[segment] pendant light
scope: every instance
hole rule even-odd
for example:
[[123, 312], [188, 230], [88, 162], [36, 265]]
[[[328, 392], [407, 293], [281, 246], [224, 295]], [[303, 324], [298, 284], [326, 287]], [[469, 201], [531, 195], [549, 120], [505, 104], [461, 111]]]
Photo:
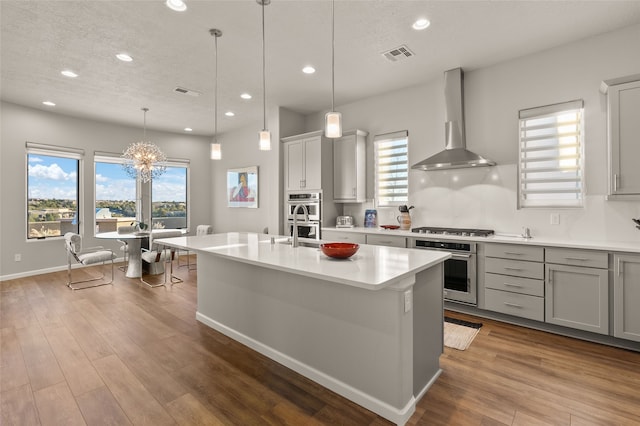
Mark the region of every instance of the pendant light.
[[259, 5], [260, 3], [262, 10], [262, 66], [263, 88], [263, 130], [259, 132], [259, 150], [271, 150], [271, 134], [267, 128], [266, 119], [266, 99], [265, 54], [265, 30], [264, 7], [270, 4], [271, 0], [256, 0]]
[[217, 99], [218, 77], [218, 46], [217, 44], [218, 38], [222, 36], [222, 31], [218, 29], [210, 29], [209, 32], [214, 37], [215, 41], [215, 73], [214, 96], [214, 132], [213, 141], [210, 147], [210, 158], [213, 160], [221, 160], [221, 145], [217, 139]]
[[338, 138], [342, 136], [342, 120], [341, 113], [335, 111], [334, 99], [335, 89], [335, 46], [334, 13], [334, 0], [331, 0], [331, 25], [332, 47], [332, 64], [331, 69], [332, 77], [331, 75], [332, 83], [332, 96], [331, 111], [325, 115], [325, 136], [328, 138]]

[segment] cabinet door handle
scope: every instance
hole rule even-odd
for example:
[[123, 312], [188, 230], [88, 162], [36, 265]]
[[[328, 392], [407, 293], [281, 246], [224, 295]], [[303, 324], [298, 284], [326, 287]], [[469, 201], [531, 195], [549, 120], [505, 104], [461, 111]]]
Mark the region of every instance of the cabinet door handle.
[[356, 196], [356, 188], [354, 188], [356, 187], [352, 188], [352, 195], [355, 196]]
[[503, 302], [503, 304], [510, 307], [521, 308], [522, 308], [522, 305], [508, 302]]
[[613, 179], [613, 191], [615, 194], [618, 190], [618, 186], [619, 176], [618, 174], [614, 174]]
[[504, 282], [506, 283], [502, 283], [506, 286], [511, 287], [522, 288], [523, 286], [515, 284], [508, 283]]
[[618, 258], [617, 261], [617, 276], [621, 276], [622, 267], [622, 263], [620, 258]]

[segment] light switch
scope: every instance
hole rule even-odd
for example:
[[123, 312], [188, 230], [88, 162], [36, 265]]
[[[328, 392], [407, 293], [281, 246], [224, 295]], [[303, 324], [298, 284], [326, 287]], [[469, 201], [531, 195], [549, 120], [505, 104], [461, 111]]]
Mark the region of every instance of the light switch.
[[550, 224], [553, 225], [559, 225], [560, 223], [560, 217], [559, 213], [551, 213], [550, 218]]

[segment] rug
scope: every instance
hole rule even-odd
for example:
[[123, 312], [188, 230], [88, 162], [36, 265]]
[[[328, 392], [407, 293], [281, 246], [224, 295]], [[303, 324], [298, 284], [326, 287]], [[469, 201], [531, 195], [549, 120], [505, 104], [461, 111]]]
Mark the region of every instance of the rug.
[[446, 317], [444, 317], [444, 344], [445, 346], [459, 350], [464, 350], [468, 348], [478, 333], [483, 324], [477, 323]]

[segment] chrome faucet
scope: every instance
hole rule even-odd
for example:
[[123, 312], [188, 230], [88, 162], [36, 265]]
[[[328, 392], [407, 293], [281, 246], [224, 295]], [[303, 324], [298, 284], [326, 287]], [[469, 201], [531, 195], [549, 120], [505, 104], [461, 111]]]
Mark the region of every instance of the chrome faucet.
[[294, 207], [293, 214], [293, 228], [292, 243], [292, 247], [299, 247], [298, 238], [298, 218], [297, 213], [299, 208], [302, 207], [304, 216], [304, 223], [308, 223], [309, 219], [309, 214], [307, 206], [303, 204], [299, 204]]

